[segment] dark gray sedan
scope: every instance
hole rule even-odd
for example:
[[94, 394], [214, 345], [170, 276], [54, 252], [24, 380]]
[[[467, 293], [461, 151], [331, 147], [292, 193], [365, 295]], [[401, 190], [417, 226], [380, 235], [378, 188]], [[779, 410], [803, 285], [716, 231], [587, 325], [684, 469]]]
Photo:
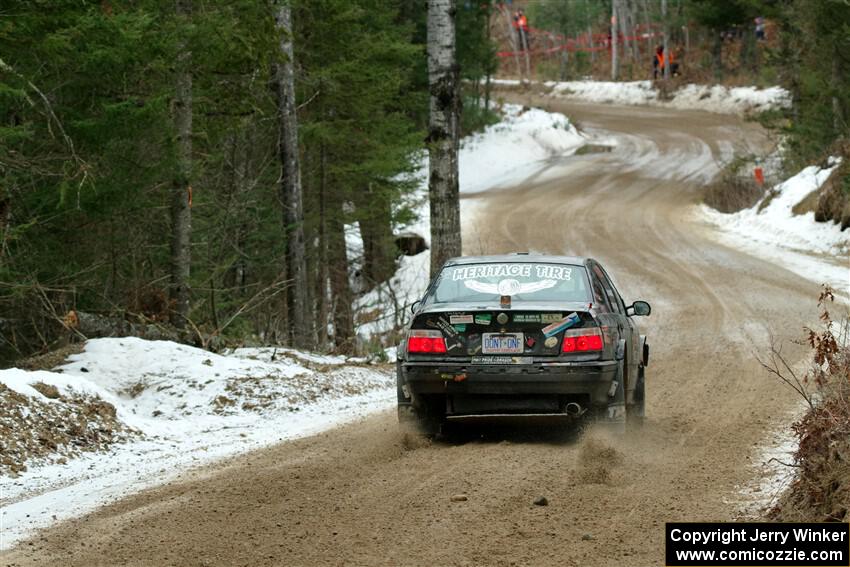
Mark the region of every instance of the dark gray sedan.
[[569, 419], [588, 418], [624, 429], [627, 422], [640, 422], [644, 417], [645, 371], [648, 360], [648, 346], [633, 318], [650, 314], [650, 304], [639, 300], [627, 306], [600, 264], [591, 258], [516, 254], [449, 259], [431, 284], [422, 300], [413, 305], [414, 315], [399, 347], [397, 371], [399, 421], [414, 421], [426, 434], [436, 434], [447, 420], [507, 416], [558, 416]]

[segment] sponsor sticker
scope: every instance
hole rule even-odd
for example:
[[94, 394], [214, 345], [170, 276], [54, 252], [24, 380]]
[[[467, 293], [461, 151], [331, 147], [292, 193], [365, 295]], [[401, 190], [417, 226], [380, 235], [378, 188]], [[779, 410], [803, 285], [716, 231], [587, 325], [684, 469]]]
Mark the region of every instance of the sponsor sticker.
[[558, 341], [556, 336], [551, 336], [546, 339], [544, 343], [545, 347], [550, 348], [552, 348], [556, 346]]
[[487, 278], [528, 278], [535, 277], [550, 280], [571, 280], [571, 267], [546, 264], [534, 264], [516, 263], [514, 264], [499, 264], [473, 265], [457, 267], [453, 270], [452, 277], [453, 281]]
[[560, 320], [547, 326], [542, 329], [543, 334], [547, 337], [551, 337], [564, 330], [574, 325], [580, 321], [580, 318], [578, 314], [574, 312]]
[[561, 320], [564, 316], [560, 313], [543, 313], [540, 317], [540, 322], [545, 323], [553, 323]]
[[541, 316], [538, 314], [513, 314], [513, 321], [516, 323], [541, 323]]
[[452, 280], [455, 281], [479, 278], [510, 277], [531, 277], [532, 264], [489, 264], [487, 265], [474, 265], [455, 268], [452, 275]]
[[481, 325], [490, 325], [492, 320], [492, 314], [475, 314], [474, 317], [474, 324]]
[[473, 324], [473, 315], [469, 314], [461, 314], [457, 315], [450, 315], [450, 324], [454, 325], [467, 324]]
[[551, 288], [557, 285], [557, 281], [552, 279], [522, 283], [514, 279], [500, 280], [497, 284], [484, 282], [476, 280], [464, 280], [464, 286], [474, 291], [485, 294], [498, 294], [502, 296], [509, 296], [521, 294], [528, 294]]
[[465, 324], [452, 324], [453, 328], [459, 332], [465, 332], [466, 330], [467, 325]]
[[458, 332], [447, 322], [442, 318], [436, 319], [438, 320], [429, 319], [426, 324], [429, 326], [440, 329], [442, 331], [447, 335], [452, 338], [457, 338]]
[[443, 318], [436, 319], [438, 320], [429, 319], [425, 322], [428, 326], [440, 329], [443, 333], [449, 337], [446, 341], [447, 350], [452, 350], [461, 346], [461, 342], [458, 338], [458, 331], [453, 327]]

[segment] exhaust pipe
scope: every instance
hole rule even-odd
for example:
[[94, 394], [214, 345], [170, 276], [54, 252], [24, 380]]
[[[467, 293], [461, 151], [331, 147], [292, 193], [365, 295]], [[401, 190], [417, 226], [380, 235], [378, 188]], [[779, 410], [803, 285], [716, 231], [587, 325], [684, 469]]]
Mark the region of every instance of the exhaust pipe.
[[574, 402], [571, 402], [565, 405], [565, 412], [569, 415], [574, 417], [578, 417], [582, 415], [586, 410], [582, 408], [579, 404]]

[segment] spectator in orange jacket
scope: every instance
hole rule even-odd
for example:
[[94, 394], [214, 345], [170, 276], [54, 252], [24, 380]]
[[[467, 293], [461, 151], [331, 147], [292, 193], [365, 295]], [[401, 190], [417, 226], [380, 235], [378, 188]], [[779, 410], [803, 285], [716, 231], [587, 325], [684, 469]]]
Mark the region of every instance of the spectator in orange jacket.
[[530, 48], [530, 40], [528, 20], [521, 8], [514, 15], [514, 27], [516, 28], [518, 36], [518, 43], [520, 50], [525, 50]]

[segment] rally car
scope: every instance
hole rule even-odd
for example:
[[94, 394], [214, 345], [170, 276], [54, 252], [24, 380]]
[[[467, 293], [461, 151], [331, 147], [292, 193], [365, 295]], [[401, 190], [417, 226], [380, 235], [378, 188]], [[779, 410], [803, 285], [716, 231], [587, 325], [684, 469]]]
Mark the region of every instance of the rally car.
[[645, 300], [626, 305], [601, 264], [590, 258], [516, 254], [495, 256], [462, 257], [449, 260], [429, 286], [422, 300], [412, 306], [413, 315], [398, 350], [397, 383], [399, 421], [415, 423], [424, 434], [437, 435], [447, 420], [507, 416], [556, 416], [573, 420], [593, 419], [623, 431], [627, 423], [640, 422], [644, 417], [645, 377], [649, 348], [633, 317], [650, 315], [651, 307]]

